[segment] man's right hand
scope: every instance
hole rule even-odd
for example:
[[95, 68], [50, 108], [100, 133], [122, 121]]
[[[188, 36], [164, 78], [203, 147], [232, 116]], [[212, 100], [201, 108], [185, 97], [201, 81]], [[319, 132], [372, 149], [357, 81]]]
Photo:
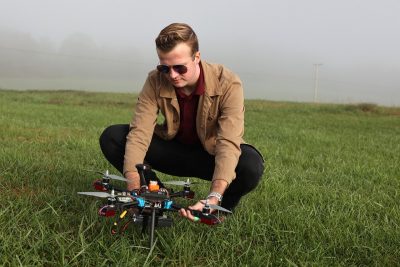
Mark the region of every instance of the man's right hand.
[[125, 178], [127, 178], [127, 189], [130, 191], [138, 189], [140, 189], [140, 177], [138, 172], [128, 172], [125, 174]]

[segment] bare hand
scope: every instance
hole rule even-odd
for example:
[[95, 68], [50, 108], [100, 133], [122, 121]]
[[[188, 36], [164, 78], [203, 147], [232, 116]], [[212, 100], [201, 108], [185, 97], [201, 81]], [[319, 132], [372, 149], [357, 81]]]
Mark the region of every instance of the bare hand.
[[131, 191], [134, 190], [140, 189], [140, 177], [138, 172], [129, 172], [125, 174], [125, 178], [127, 178], [128, 179], [127, 184], [127, 190]]
[[[205, 205], [206, 200], [199, 200], [195, 205], [191, 206], [190, 205], [187, 209], [183, 209], [183, 208], [179, 210], [179, 214], [183, 217], [185, 217], [191, 221], [195, 222], [196, 221], [197, 221], [196, 217], [194, 217], [190, 211], [191, 210], [195, 210], [202, 211]], [[219, 201], [218, 200], [218, 199], [212, 197], [208, 199], [208, 203], [211, 204], [217, 205]], [[210, 212], [213, 212], [213, 209], [211, 209]]]

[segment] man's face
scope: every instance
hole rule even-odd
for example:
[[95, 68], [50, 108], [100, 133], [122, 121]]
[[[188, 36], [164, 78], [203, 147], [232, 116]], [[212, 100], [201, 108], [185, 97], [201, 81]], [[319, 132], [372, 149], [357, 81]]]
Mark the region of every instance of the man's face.
[[[185, 43], [179, 43], [169, 52], [165, 53], [157, 49], [157, 53], [159, 58], [160, 64], [169, 66], [169, 72], [164, 74], [167, 78], [172, 84], [174, 86], [178, 88], [182, 88], [186, 86], [194, 86], [198, 79], [200, 72], [199, 62], [200, 60], [200, 53], [198, 52], [193, 56], [191, 52], [191, 48]], [[172, 66], [176, 65], [183, 65], [187, 68], [187, 72], [183, 74], [178, 73]]]

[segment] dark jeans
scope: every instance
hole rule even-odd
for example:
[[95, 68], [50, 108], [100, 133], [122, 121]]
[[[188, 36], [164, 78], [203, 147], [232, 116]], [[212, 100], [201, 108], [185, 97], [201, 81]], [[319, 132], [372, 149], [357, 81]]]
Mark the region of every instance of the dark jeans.
[[[211, 181], [213, 174], [215, 163], [214, 164], [215, 157], [211, 155], [200, 145], [186, 145], [174, 140], [168, 141], [162, 139], [154, 134], [145, 158], [145, 163], [150, 165], [153, 169], [169, 175], [187, 177], [196, 177], [202, 179]], [[256, 187], [259, 182], [264, 170], [264, 162], [259, 152], [251, 146], [246, 144], [241, 144], [241, 154], [236, 170], [236, 177], [228, 187], [223, 196], [221, 206], [231, 210], [237, 205], [241, 197], [248, 193]], [[105, 129], [100, 138], [100, 143], [101, 149], [107, 160], [118, 170], [122, 173], [123, 169], [124, 155], [125, 151], [126, 137], [129, 131], [129, 125], [112, 125]]]

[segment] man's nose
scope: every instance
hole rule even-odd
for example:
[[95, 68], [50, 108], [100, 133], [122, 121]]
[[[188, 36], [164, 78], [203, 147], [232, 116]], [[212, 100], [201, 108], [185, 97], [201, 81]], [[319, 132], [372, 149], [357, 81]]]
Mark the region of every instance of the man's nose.
[[176, 78], [179, 74], [179, 73], [174, 70], [175, 69], [171, 67], [170, 70], [169, 74], [172, 79]]

